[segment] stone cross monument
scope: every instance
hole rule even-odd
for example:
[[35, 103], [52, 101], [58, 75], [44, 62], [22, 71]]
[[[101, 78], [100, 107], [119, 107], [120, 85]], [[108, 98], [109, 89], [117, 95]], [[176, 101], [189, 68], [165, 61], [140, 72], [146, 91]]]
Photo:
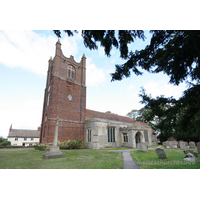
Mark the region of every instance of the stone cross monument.
[[66, 157], [66, 155], [61, 152], [59, 148], [59, 146], [57, 146], [58, 133], [59, 123], [58, 125], [59, 117], [57, 117], [56, 122], [55, 128], [54, 141], [53, 146], [50, 147], [50, 151], [45, 154], [43, 154], [43, 158], [47, 159], [56, 158]]

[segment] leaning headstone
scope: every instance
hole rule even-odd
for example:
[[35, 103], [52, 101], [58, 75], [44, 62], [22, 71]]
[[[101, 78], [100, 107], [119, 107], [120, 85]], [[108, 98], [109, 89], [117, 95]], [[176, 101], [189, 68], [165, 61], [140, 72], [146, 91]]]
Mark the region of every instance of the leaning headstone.
[[200, 142], [198, 142], [197, 145], [198, 154], [200, 154]]
[[48, 159], [57, 158], [66, 157], [66, 155], [59, 151], [59, 146], [57, 146], [58, 133], [58, 129], [59, 123], [58, 125], [59, 117], [57, 117], [55, 130], [54, 141], [53, 145], [54, 146], [50, 147], [50, 151], [45, 154], [43, 154], [43, 158]]
[[173, 144], [173, 148], [176, 149], [177, 147], [177, 145], [175, 144]]
[[192, 162], [195, 162], [196, 160], [195, 156], [191, 153], [187, 153], [185, 157], [184, 156], [184, 160]]
[[155, 149], [155, 150], [157, 154], [160, 159], [167, 159], [166, 153], [165, 153], [164, 149], [158, 148]]
[[196, 148], [195, 142], [191, 142], [193, 141], [189, 142], [189, 148]]
[[180, 142], [179, 143], [181, 149], [186, 149], [185, 144], [186, 143], [182, 141]]

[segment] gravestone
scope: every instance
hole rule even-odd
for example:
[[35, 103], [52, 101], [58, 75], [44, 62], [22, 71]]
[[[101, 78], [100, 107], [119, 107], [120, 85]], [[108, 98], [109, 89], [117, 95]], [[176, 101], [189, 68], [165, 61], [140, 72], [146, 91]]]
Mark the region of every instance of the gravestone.
[[163, 147], [166, 147], [168, 145], [166, 144], [168, 143], [164, 142], [162, 143]]
[[148, 151], [148, 149], [146, 143], [142, 142], [143, 143], [137, 143], [137, 149], [141, 151]]
[[141, 148], [141, 143], [137, 143], [137, 146], [136, 146], [139, 151]]
[[141, 151], [148, 151], [148, 148], [146, 143], [142, 142], [141, 145]]
[[59, 125], [58, 123], [59, 117], [57, 117], [55, 130], [54, 141], [53, 145], [54, 146], [50, 147], [50, 151], [45, 154], [43, 154], [43, 158], [48, 159], [57, 158], [66, 157], [66, 155], [59, 151], [59, 146], [57, 146], [58, 130]]
[[200, 154], [200, 142], [198, 142], [197, 145], [198, 154]]
[[180, 142], [179, 143], [181, 149], [186, 149], [185, 144], [186, 143], [182, 141]]
[[193, 141], [189, 142], [189, 148], [196, 148], [195, 142], [191, 142]]
[[198, 153], [197, 153], [192, 150], [184, 150], [183, 152], [187, 155], [189, 153], [193, 154], [195, 157], [198, 157]]
[[173, 148], [176, 149], [177, 148], [177, 144], [173, 144]]
[[166, 148], [170, 148], [170, 146], [166, 146]]
[[166, 153], [165, 153], [164, 149], [158, 148], [155, 149], [155, 150], [157, 154], [160, 159], [167, 159]]
[[169, 141], [168, 143], [171, 148], [173, 145], [173, 141]]
[[196, 160], [195, 156], [191, 153], [187, 153], [185, 157], [184, 158], [185, 161], [195, 162]]
[[188, 142], [186, 140], [185, 142], [185, 146], [188, 146]]

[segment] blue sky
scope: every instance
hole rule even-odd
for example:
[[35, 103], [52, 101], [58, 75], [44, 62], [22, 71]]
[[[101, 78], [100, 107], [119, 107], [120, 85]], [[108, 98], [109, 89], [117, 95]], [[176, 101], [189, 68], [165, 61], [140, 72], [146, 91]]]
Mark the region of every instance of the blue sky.
[[[10, 125], [13, 124], [13, 129], [36, 129], [41, 123], [42, 110], [48, 63], [49, 58], [55, 56], [55, 45], [58, 39], [51, 30], [46, 31], [0, 31], [0, 102], [0, 136], [7, 137]], [[67, 57], [73, 56], [78, 63], [81, 59], [83, 52], [86, 56], [86, 77], [87, 91], [86, 108], [103, 112], [109, 111], [124, 116], [133, 109], [139, 109], [145, 106], [139, 103], [140, 99], [138, 96], [141, 86], [145, 88], [148, 94], [150, 94], [154, 97], [162, 95], [169, 96], [180, 97], [185, 89], [185, 84], [180, 84], [179, 87], [168, 84], [170, 78], [162, 73], [158, 74], [150, 74], [146, 72], [141, 76], [131, 75], [131, 77], [120, 81], [111, 82], [111, 78], [110, 73], [115, 72], [115, 64], [121, 64], [125, 61], [120, 59], [118, 50], [115, 48], [112, 49], [110, 58], [106, 56], [102, 47], [95, 51], [91, 51], [85, 47], [80, 34], [77, 34], [73, 37], [68, 37], [63, 32], [61, 40], [63, 54]], [[145, 43], [141, 40], [137, 40], [128, 47], [134, 51], [135, 49], [139, 50], [149, 43], [149, 35], [147, 31]]]

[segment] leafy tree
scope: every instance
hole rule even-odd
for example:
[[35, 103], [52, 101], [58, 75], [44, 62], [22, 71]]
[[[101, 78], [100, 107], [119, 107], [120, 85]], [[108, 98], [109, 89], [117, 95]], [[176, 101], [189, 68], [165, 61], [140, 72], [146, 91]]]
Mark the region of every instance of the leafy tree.
[[113, 114], [117, 115], [119, 114], [113, 113], [110, 111], [106, 111], [105, 113]]
[[7, 141], [3, 141], [0, 146], [10, 146], [11, 144], [11, 142], [6, 140]]
[[126, 115], [129, 117], [134, 121], [136, 121], [136, 119], [138, 115], [138, 110], [135, 109], [133, 110]]
[[[183, 136], [188, 137], [196, 141], [200, 139], [200, 131], [198, 125], [200, 121], [200, 40], [200, 31], [196, 30], [191, 31], [189, 30], [159, 30], [149, 31], [152, 35], [150, 44], [140, 51], [137, 50], [134, 52], [130, 50], [128, 44], [132, 43], [137, 38], [145, 40], [144, 30], [121, 30], [117, 31], [109, 30], [92, 31], [86, 30], [81, 31], [85, 46], [92, 50], [93, 49], [98, 49], [97, 43], [104, 47], [105, 55], [110, 56], [111, 47], [119, 48], [120, 57], [125, 60], [124, 64], [119, 65], [115, 65], [115, 72], [111, 74], [112, 80], [110, 81], [121, 80], [125, 77], [129, 77], [132, 70], [137, 75], [143, 75], [141, 69], [145, 70], [151, 73], [158, 73], [163, 72], [169, 76], [171, 84], [177, 85], [186, 80], [190, 85], [181, 98], [177, 100], [172, 97], [164, 98], [166, 97], [161, 96], [154, 99], [144, 93], [141, 94], [142, 102], [146, 105], [145, 108], [151, 109], [153, 114], [160, 119], [159, 126], [165, 129], [165, 135], [178, 134], [178, 136]], [[69, 36], [73, 36], [78, 31], [65, 31]], [[61, 37], [61, 31], [58, 30], [53, 32], [59, 37]], [[171, 106], [168, 108], [164, 109], [164, 105]]]
[[2, 137], [0, 137], [0, 143], [4, 142], [5, 140], [6, 142], [6, 139]]

